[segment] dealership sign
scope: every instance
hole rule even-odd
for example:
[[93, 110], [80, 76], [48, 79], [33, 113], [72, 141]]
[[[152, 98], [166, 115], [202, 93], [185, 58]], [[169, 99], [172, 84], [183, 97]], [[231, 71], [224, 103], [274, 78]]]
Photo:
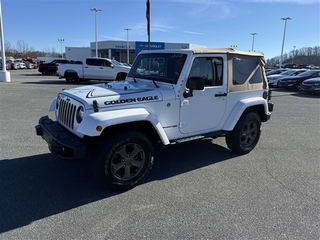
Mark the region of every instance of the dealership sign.
[[[149, 43], [147, 42], [136, 42], [135, 44], [136, 56], [140, 51], [145, 50], [149, 50]], [[150, 42], [150, 50], [156, 50], [165, 49], [165, 43], [163, 42]]]

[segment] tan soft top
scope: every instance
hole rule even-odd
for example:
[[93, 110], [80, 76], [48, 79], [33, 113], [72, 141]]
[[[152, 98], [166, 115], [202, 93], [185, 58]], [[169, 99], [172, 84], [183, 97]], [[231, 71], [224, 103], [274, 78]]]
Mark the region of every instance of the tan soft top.
[[[244, 91], [262, 89], [266, 89], [268, 85], [264, 67], [265, 66], [264, 55], [262, 52], [253, 52], [241, 51], [231, 48], [204, 48], [202, 49], [196, 49], [192, 50], [194, 54], [214, 54], [216, 53], [227, 54], [228, 66], [228, 92]], [[244, 84], [238, 85], [233, 84], [233, 66], [232, 61], [234, 58], [257, 59], [258, 64], [249, 76]], [[250, 84], [249, 81], [258, 69], [261, 69], [261, 74], [262, 82], [260, 83]]]
[[198, 54], [219, 53], [225, 53], [235, 55], [242, 55], [260, 57], [264, 57], [264, 54], [261, 52], [254, 52], [242, 51], [231, 48], [203, 48], [199, 49], [192, 49], [192, 51], [194, 54]]

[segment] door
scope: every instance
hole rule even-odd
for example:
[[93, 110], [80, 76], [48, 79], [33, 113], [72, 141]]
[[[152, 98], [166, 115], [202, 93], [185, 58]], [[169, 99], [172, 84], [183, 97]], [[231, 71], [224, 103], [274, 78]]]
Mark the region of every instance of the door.
[[194, 90], [192, 96], [186, 98], [182, 96], [180, 108], [180, 132], [186, 134], [190, 133], [215, 131], [224, 116], [227, 102], [227, 79], [226, 68], [223, 57], [212, 57], [204, 56], [194, 58], [192, 66], [190, 70], [188, 78], [191, 77], [200, 77], [205, 79], [205, 83], [204, 90]]
[[97, 58], [87, 58], [86, 60], [86, 64], [84, 67], [84, 78], [89, 79], [100, 79], [100, 73], [102, 66], [102, 60]]
[[107, 59], [103, 59], [102, 62], [102, 66], [100, 67], [99, 78], [101, 80], [107, 80], [105, 79], [111, 80], [115, 80], [115, 72], [113, 64], [108, 60]]

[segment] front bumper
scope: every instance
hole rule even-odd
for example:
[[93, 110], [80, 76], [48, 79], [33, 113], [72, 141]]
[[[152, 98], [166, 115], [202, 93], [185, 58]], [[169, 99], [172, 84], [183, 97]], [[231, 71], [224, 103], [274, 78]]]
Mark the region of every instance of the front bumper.
[[69, 132], [64, 128], [56, 121], [52, 121], [48, 116], [44, 116], [39, 119], [39, 124], [35, 126], [36, 134], [44, 139], [48, 144], [49, 150], [54, 154], [56, 154], [62, 158], [66, 159], [77, 160], [82, 160], [85, 158], [87, 149], [86, 145], [81, 141], [81, 139], [74, 135]]
[[301, 90], [307, 92], [313, 92], [317, 93], [318, 92], [319, 94], [320, 90], [320, 86], [314, 86], [306, 85], [308, 86], [302, 85], [301, 86]]

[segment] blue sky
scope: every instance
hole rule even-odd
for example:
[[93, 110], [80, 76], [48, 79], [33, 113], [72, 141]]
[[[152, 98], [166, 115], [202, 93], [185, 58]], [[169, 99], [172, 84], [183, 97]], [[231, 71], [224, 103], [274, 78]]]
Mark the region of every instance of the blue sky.
[[[252, 33], [257, 33], [254, 38], [254, 50], [264, 52], [266, 59], [280, 55], [285, 22], [280, 18], [289, 17], [293, 19], [287, 21], [286, 36], [284, 48], [284, 54], [289, 52], [296, 48], [320, 46], [320, 0], [150, 0], [151, 10], [151, 41], [159, 42], [191, 43], [211, 47], [229, 47], [235, 44], [237, 49], [249, 51], [252, 47], [253, 37]], [[113, 40], [127, 40], [127, 33], [126, 28], [130, 28], [129, 35], [129, 41], [148, 41], [146, 26], [146, 0], [1, 0], [2, 10], [2, 21], [5, 41], [15, 47], [19, 39], [36, 50], [43, 51], [50, 49], [61, 53], [61, 45], [57, 39], [64, 39], [63, 48], [68, 47], [89, 47], [90, 43], [95, 41], [95, 17], [92, 8], [102, 9], [98, 14], [98, 41]]]

